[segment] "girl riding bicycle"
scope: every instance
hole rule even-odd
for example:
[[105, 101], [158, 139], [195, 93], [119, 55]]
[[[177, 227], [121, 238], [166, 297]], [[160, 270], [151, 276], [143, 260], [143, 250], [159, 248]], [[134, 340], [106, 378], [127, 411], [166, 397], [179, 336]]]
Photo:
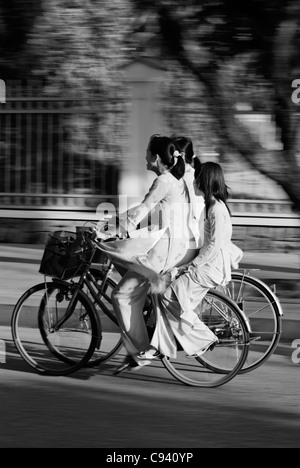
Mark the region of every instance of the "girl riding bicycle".
[[[197, 252], [197, 248], [190, 224], [191, 217], [190, 212], [191, 207], [187, 188], [183, 178], [185, 171], [185, 164], [183, 158], [175, 153], [176, 147], [169, 137], [153, 136], [150, 141], [147, 151], [147, 168], [157, 175], [153, 185], [141, 205], [127, 212], [120, 226], [132, 237], [137, 231], [138, 226], [145, 218], [148, 225], [148, 214], [152, 212], [151, 221], [155, 221], [144, 239], [139, 236], [123, 241], [104, 243], [100, 248], [106, 252], [118, 268], [122, 268], [127, 271], [119, 284], [112, 293], [112, 301], [120, 326], [124, 343], [131, 359], [126, 360], [125, 365], [135, 364], [144, 365], [141, 361], [135, 359], [137, 355], [150, 345], [143, 314], [144, 307], [151, 282], [152, 291], [156, 288], [155, 281], [159, 285], [162, 275], [176, 266], [181, 265], [193, 259]], [[159, 237], [155, 238], [155, 231]]]
[[157, 326], [152, 340], [150, 349], [140, 354], [138, 358], [150, 360], [155, 358], [162, 354], [172, 358], [177, 356], [177, 346], [175, 337], [187, 354], [192, 357], [201, 356], [219, 340], [214, 334], [198, 317], [199, 310], [194, 310], [203, 300], [209, 290], [220, 285], [224, 285], [231, 280], [231, 270], [232, 260], [236, 263], [242, 259], [242, 251], [231, 243], [232, 233], [232, 225], [229, 208], [227, 204], [228, 191], [221, 166], [215, 163], [207, 162], [195, 171], [195, 191], [198, 196], [203, 196], [205, 201], [205, 235], [204, 244], [196, 258], [184, 267], [179, 269], [179, 278], [174, 282], [170, 286], [162, 296], [157, 298]]

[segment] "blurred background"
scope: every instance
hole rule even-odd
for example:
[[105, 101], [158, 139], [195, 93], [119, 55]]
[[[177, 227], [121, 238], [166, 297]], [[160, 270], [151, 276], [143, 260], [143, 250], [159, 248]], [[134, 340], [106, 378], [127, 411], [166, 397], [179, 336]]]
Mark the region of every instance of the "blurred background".
[[154, 177], [146, 173], [145, 158], [149, 138], [153, 133], [186, 135], [193, 140], [196, 154], [203, 161], [218, 161], [223, 165], [231, 192], [235, 242], [246, 252], [245, 266], [264, 269], [264, 279], [280, 284], [281, 294], [299, 300], [300, 194], [300, 107], [292, 101], [292, 83], [300, 77], [300, 3], [293, 0], [138, 0], [21, 0], [2, 0], [0, 7], [0, 77], [6, 83], [6, 102], [0, 104], [0, 262], [25, 257], [37, 264], [48, 232], [58, 229], [71, 229], [94, 216], [99, 203], [116, 201], [118, 195], [126, 195], [135, 200], [141, 199]]

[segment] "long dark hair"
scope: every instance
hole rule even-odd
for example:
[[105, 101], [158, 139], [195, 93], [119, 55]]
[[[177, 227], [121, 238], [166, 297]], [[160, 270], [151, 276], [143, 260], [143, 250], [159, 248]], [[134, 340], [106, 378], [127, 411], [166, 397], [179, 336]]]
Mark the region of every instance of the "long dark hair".
[[172, 135], [171, 138], [173, 141], [179, 153], [184, 153], [185, 155], [185, 162], [191, 165], [196, 169], [200, 166], [201, 162], [199, 158], [195, 156], [193, 144], [192, 140], [189, 138], [181, 136]]
[[222, 168], [219, 164], [212, 162], [208, 162], [201, 165], [195, 172], [195, 181], [197, 186], [204, 194], [206, 209], [206, 214], [208, 217], [208, 212], [212, 204], [212, 197], [219, 201], [222, 201], [226, 206], [231, 216], [231, 212], [229, 207], [227, 201], [229, 197], [229, 189], [225, 182], [224, 174]]
[[161, 159], [162, 163], [169, 169], [171, 174], [178, 180], [179, 180], [184, 176], [185, 172], [185, 164], [184, 159], [180, 156], [179, 156], [176, 164], [176, 158], [174, 155], [176, 148], [174, 143], [171, 138], [155, 135], [150, 139], [149, 148], [150, 152], [154, 155], [158, 155]]

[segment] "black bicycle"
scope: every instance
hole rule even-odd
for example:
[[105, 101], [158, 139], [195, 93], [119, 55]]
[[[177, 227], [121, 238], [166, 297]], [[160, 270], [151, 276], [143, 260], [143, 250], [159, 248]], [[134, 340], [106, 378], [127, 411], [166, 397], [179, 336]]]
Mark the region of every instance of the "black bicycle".
[[[40, 270], [43, 275], [53, 277], [51, 282], [46, 281], [32, 288], [21, 297], [14, 310], [12, 320], [12, 333], [15, 344], [22, 358], [39, 373], [50, 375], [67, 375], [87, 366], [98, 366], [113, 358], [121, 349], [123, 345], [117, 319], [111, 303], [111, 294], [116, 285], [112, 277], [114, 268], [110, 260], [103, 254], [98, 251], [96, 242], [92, 240], [90, 228], [79, 229], [76, 233], [57, 232], [51, 235], [46, 246]], [[176, 359], [162, 358], [162, 363], [173, 376], [185, 384], [200, 387], [215, 387], [225, 384], [236, 376], [242, 369], [247, 359], [250, 341], [250, 326], [244, 314], [231, 298], [218, 291], [212, 289], [198, 307], [199, 315], [219, 338], [218, 344], [199, 359], [190, 359], [179, 346]], [[155, 325], [151, 293], [145, 305], [144, 316], [150, 335]], [[91, 265], [97, 263], [97, 268]]]

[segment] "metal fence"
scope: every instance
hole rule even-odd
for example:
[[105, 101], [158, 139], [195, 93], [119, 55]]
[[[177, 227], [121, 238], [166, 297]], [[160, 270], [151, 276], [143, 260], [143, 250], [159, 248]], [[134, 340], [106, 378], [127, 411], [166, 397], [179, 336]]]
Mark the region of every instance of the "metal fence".
[[[70, 144], [69, 123], [72, 118], [92, 121], [101, 109], [101, 102], [73, 99], [43, 97], [40, 82], [23, 83], [17, 82], [7, 82], [7, 90], [6, 103], [0, 105], [0, 201], [1, 205], [10, 205], [21, 204], [29, 206], [34, 205], [37, 197], [50, 197], [53, 203], [56, 196], [65, 196], [65, 200], [81, 194], [105, 195], [107, 193], [117, 193], [118, 175], [118, 168], [114, 165], [95, 156], [91, 158], [85, 152], [85, 148], [72, 150]], [[94, 148], [94, 156], [98, 150]]]

